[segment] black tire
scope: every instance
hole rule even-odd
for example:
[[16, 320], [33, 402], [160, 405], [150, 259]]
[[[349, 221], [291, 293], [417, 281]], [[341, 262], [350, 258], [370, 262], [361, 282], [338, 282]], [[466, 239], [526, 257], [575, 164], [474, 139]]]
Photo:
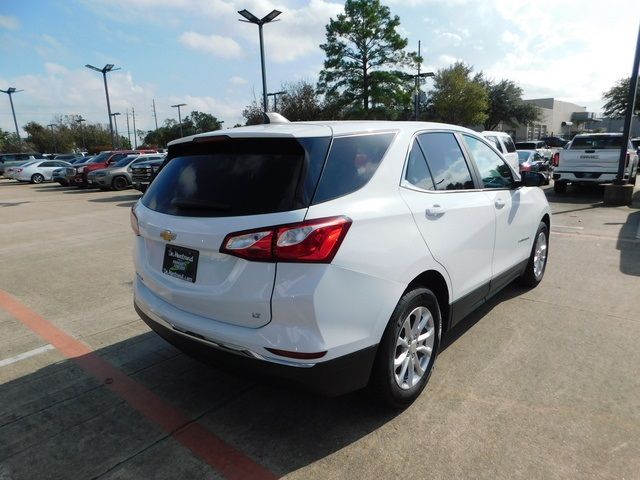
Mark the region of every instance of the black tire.
[[554, 192], [557, 193], [565, 193], [567, 189], [567, 183], [565, 182], [561, 182], [557, 181], [559, 182], [554, 182]]
[[118, 176], [112, 179], [111, 188], [116, 191], [120, 191], [126, 189], [129, 185], [129, 184], [126, 178], [122, 176]]
[[[517, 283], [524, 287], [531, 288], [535, 287], [539, 284], [543, 277], [545, 272], [548, 259], [549, 245], [549, 231], [547, 226], [544, 222], [540, 222], [534, 240], [530, 256], [525, 270], [521, 276], [517, 279]], [[537, 252], [539, 239], [541, 234], [544, 234], [544, 259], [542, 263], [541, 269], [535, 264], [539, 257], [539, 252]]]
[[44, 175], [37, 173], [31, 176], [31, 183], [35, 184], [39, 184], [45, 181]]
[[[407, 407], [418, 397], [426, 385], [433, 370], [433, 366], [438, 353], [441, 333], [441, 315], [437, 299], [431, 290], [424, 288], [416, 288], [405, 293], [398, 303], [392, 314], [379, 346], [369, 382], [369, 391], [380, 401], [386, 405], [396, 409]], [[421, 378], [412, 387], [405, 389], [401, 388], [396, 379], [396, 368], [394, 364], [398, 350], [397, 343], [403, 325], [417, 307], [425, 307], [431, 314], [433, 321], [433, 344], [432, 351]], [[414, 352], [415, 358], [419, 357], [418, 352]]]

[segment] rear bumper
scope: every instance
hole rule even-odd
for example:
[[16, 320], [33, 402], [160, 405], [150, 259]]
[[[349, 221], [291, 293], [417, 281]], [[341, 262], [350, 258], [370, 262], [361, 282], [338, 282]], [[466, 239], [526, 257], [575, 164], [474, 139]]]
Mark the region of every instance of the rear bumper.
[[[596, 184], [609, 183], [613, 182], [617, 178], [617, 173], [605, 172], [571, 172], [559, 171], [556, 169], [553, 174], [554, 181], [577, 183], [592, 183]], [[625, 172], [624, 178], [628, 178], [628, 172]]]
[[279, 378], [323, 395], [334, 396], [345, 394], [362, 388], [367, 385], [377, 349], [377, 344], [331, 360], [314, 364], [298, 364], [281, 362], [276, 359], [252, 357], [248, 350], [235, 350], [205, 339], [195, 337], [188, 333], [179, 331], [152, 313], [146, 313], [134, 299], [134, 307], [139, 316], [150, 328], [167, 341], [186, 353], [202, 361], [240, 372], [245, 375], [247, 371]]

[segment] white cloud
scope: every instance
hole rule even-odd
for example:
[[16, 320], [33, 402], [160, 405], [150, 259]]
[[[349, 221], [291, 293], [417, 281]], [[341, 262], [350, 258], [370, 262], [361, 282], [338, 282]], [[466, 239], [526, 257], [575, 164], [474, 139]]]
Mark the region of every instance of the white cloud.
[[20, 23], [17, 18], [12, 16], [6, 15], [0, 15], [0, 28], [2, 28], [10, 30], [15, 30], [19, 28], [20, 24]]
[[47, 73], [53, 75], [58, 75], [56, 74], [64, 75], [68, 74], [69, 70], [65, 67], [61, 65], [51, 62], [45, 62], [44, 66]]
[[238, 76], [233, 76], [229, 78], [228, 82], [234, 85], [244, 85], [248, 83], [248, 82], [245, 78]]
[[462, 38], [460, 35], [453, 32], [443, 32], [439, 35], [454, 45], [458, 45], [462, 42]]
[[520, 40], [520, 37], [516, 34], [512, 32], [507, 30], [502, 33], [501, 38], [502, 41], [508, 44], [518, 44]]
[[179, 38], [181, 43], [193, 49], [206, 52], [220, 58], [238, 58], [243, 56], [243, 51], [241, 47], [236, 41], [231, 38], [218, 35], [204, 35], [194, 32], [184, 32]]
[[[47, 62], [44, 66], [45, 73], [38, 75], [31, 74], [10, 78], [0, 76], [0, 85], [14, 85], [24, 90], [14, 97], [17, 120], [20, 127], [31, 121], [46, 124], [59, 115], [81, 115], [91, 123], [96, 122], [106, 124], [108, 120], [102, 76], [85, 68], [69, 69], [55, 63]], [[159, 125], [166, 118], [173, 118], [177, 113], [169, 106], [176, 103], [188, 103], [183, 110], [183, 114], [196, 110], [212, 114], [229, 126], [242, 121], [241, 113], [247, 101], [203, 96], [165, 97], [158, 93], [155, 86], [137, 82], [129, 71], [117, 71], [109, 74], [108, 83], [112, 112], [121, 112], [122, 116], [118, 122], [119, 130], [124, 131], [126, 124], [125, 112], [135, 107], [136, 115], [136, 127], [141, 130], [149, 130], [154, 128], [151, 106], [155, 97]], [[11, 114], [0, 110], [0, 128], [9, 131], [14, 129]]]

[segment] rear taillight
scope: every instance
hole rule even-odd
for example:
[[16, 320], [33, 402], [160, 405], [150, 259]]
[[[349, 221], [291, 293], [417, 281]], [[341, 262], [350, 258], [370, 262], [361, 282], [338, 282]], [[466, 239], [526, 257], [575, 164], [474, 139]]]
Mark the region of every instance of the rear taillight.
[[532, 170], [532, 166], [529, 164], [528, 164], [525, 163], [520, 165], [520, 170], [521, 172], [530, 171]]
[[631, 154], [627, 153], [625, 163], [625, 167], [626, 169], [629, 165], [630, 159], [630, 155]]
[[300, 223], [269, 227], [253, 230], [232, 233], [226, 236], [220, 248], [220, 252], [253, 261], [331, 263], [352, 222], [348, 217], [340, 216], [305, 221]]
[[559, 160], [560, 156], [559, 152], [557, 152], [553, 155], [552, 164], [555, 167], [559, 165]]
[[138, 236], [140, 235], [138, 220], [133, 208], [132, 208], [130, 212], [130, 219], [131, 227], [135, 235]]

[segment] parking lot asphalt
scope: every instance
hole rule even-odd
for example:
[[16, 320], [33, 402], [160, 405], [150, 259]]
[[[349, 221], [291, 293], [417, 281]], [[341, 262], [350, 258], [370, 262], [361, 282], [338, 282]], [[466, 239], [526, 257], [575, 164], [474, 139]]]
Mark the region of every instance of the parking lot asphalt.
[[571, 189], [563, 196], [546, 189], [553, 213], [549, 261], [544, 281], [533, 291], [510, 286], [476, 312], [446, 337], [431, 380], [421, 397], [404, 412], [383, 411], [362, 392], [328, 400], [288, 386], [202, 364], [183, 355], [154, 334], [138, 318], [132, 307], [132, 236], [128, 211], [140, 195], [135, 191], [103, 192], [60, 187], [54, 184], [28, 185], [2, 179], [0, 183], [0, 480], [46, 478], [322, 478], [507, 478], [640, 478], [640, 190], [636, 190], [633, 207], [603, 207], [601, 189]]

